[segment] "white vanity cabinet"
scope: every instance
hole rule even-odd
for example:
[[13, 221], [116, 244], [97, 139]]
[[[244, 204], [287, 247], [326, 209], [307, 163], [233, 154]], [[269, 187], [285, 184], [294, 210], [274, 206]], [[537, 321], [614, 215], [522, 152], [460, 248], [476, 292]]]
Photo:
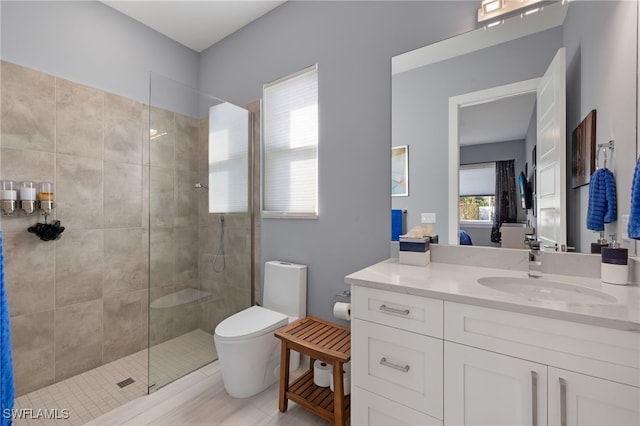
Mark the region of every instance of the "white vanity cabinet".
[[443, 342], [442, 337], [443, 301], [362, 287], [354, 287], [352, 294], [352, 378], [351, 425], [379, 424], [398, 425], [442, 425], [443, 411]]
[[576, 322], [449, 301], [354, 285], [352, 304], [352, 425], [378, 424], [511, 425], [608, 425], [640, 425], [640, 334]]

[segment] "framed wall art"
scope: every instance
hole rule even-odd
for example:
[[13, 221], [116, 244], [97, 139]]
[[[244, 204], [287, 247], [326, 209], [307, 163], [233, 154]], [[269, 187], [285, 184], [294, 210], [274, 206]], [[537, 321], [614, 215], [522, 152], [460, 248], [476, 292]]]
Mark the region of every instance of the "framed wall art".
[[394, 147], [392, 148], [391, 163], [392, 168], [391, 185], [391, 190], [392, 196], [409, 196], [408, 187], [408, 145]]
[[576, 188], [590, 183], [590, 177], [596, 169], [596, 111], [594, 108], [583, 120], [572, 133], [572, 153], [571, 170], [572, 188]]

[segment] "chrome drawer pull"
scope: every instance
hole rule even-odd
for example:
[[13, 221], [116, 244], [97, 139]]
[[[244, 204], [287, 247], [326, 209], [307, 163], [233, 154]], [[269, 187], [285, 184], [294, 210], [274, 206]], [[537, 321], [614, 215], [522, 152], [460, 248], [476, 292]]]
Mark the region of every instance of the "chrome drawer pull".
[[387, 312], [401, 315], [405, 315], [405, 316], [409, 315], [410, 311], [409, 309], [402, 310], [388, 307], [384, 304], [379, 307], [380, 311]]
[[409, 371], [410, 367], [409, 365], [401, 366], [387, 361], [386, 357], [384, 357], [380, 360], [380, 364], [384, 366], [392, 368], [403, 372], [406, 373]]
[[567, 426], [567, 383], [565, 379], [559, 377], [560, 389], [560, 422], [561, 426]]
[[532, 426], [538, 426], [538, 401], [537, 394], [538, 390], [537, 371], [531, 371], [532, 389]]

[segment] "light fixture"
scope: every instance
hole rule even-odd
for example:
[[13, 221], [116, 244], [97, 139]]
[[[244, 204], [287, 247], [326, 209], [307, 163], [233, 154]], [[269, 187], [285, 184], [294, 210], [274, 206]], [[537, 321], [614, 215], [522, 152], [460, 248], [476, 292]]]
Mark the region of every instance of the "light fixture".
[[502, 8], [503, 6], [503, 1], [501, 0], [484, 0], [482, 3], [482, 8], [485, 14], [487, 14], [495, 11]]
[[481, 7], [478, 11], [478, 22], [483, 22], [499, 18], [503, 19], [516, 14], [523, 13], [535, 8], [540, 8], [546, 4], [559, 2], [561, 0], [482, 0]]

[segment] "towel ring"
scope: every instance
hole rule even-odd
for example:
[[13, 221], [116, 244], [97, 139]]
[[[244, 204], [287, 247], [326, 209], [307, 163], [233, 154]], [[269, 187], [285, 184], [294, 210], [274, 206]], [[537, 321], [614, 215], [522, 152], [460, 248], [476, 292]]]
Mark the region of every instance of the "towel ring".
[[599, 159], [600, 157], [600, 152], [602, 151], [604, 155], [604, 160], [602, 168], [607, 168], [608, 150], [610, 150], [612, 156], [614, 148], [614, 140], [610, 140], [608, 143], [604, 143], [598, 144], [598, 150], [596, 156], [596, 168], [601, 168]]

